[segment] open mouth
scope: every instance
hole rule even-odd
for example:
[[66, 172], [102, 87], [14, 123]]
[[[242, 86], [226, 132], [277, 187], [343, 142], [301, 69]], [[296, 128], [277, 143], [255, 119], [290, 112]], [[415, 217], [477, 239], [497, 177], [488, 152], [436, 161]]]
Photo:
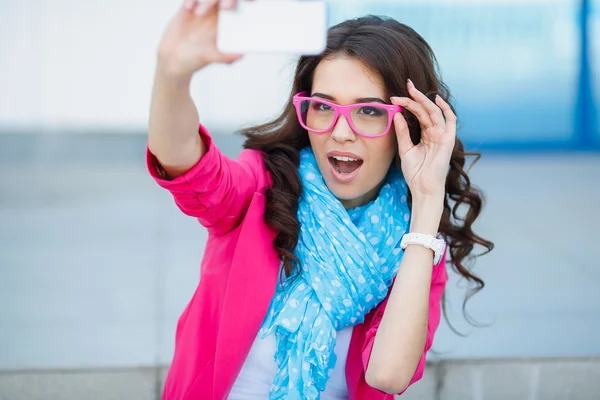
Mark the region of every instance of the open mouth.
[[329, 162], [334, 170], [336, 172], [342, 177], [346, 176], [350, 176], [354, 174], [363, 164], [363, 160], [345, 156], [329, 156], [328, 158]]

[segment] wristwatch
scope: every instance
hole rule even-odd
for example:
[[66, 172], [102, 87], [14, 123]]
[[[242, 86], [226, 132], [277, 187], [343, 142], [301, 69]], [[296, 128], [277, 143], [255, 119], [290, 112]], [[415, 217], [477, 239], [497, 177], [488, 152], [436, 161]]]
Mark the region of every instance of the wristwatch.
[[408, 246], [413, 244], [420, 245], [428, 249], [433, 250], [434, 254], [434, 265], [439, 264], [444, 254], [446, 247], [446, 242], [442, 239], [440, 239], [428, 234], [414, 233], [406, 233], [403, 237], [401, 241], [401, 247], [404, 251]]

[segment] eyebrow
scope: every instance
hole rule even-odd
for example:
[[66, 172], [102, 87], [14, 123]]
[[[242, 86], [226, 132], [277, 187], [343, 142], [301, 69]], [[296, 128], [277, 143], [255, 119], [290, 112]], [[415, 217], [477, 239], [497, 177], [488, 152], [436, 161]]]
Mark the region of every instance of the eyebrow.
[[[384, 104], [388, 104], [382, 99], [377, 97], [365, 97], [367, 98], [362, 98], [354, 99], [355, 103], [371, 103], [375, 102]], [[326, 94], [318, 93], [314, 93], [310, 96], [313, 97], [317, 97], [329, 100], [335, 102], [335, 98], [332, 96]]]

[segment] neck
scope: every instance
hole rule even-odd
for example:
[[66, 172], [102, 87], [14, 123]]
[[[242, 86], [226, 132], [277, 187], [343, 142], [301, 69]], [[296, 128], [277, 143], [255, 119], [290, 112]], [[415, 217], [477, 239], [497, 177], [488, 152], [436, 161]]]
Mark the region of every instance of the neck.
[[346, 210], [358, 207], [366, 204], [376, 199], [378, 195], [381, 188], [385, 182], [385, 179], [374, 188], [370, 191], [359, 197], [354, 199], [339, 199], [342, 204]]

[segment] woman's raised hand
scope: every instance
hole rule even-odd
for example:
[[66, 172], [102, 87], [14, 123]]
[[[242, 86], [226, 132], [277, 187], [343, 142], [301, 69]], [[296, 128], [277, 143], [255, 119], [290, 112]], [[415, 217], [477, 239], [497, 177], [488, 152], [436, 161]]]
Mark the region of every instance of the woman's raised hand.
[[410, 97], [392, 97], [392, 103], [403, 107], [416, 116], [419, 121], [421, 129], [421, 142], [415, 145], [410, 138], [409, 128], [405, 119], [400, 112], [395, 115], [394, 121], [403, 173], [413, 197], [431, 197], [442, 198], [445, 194], [445, 183], [451, 157], [454, 148], [456, 133], [456, 117], [451, 108], [440, 96], [436, 96], [435, 103], [417, 89], [409, 79], [407, 86]]
[[232, 63], [239, 59], [242, 55], [224, 54], [218, 51], [216, 46], [218, 14], [219, 9], [228, 9], [236, 7], [238, 0], [205, 0], [201, 2], [196, 0], [185, 0], [183, 4], [168, 25], [164, 32], [158, 48], [158, 59], [157, 66], [160, 73], [173, 78], [189, 78], [198, 70], [212, 63]]

